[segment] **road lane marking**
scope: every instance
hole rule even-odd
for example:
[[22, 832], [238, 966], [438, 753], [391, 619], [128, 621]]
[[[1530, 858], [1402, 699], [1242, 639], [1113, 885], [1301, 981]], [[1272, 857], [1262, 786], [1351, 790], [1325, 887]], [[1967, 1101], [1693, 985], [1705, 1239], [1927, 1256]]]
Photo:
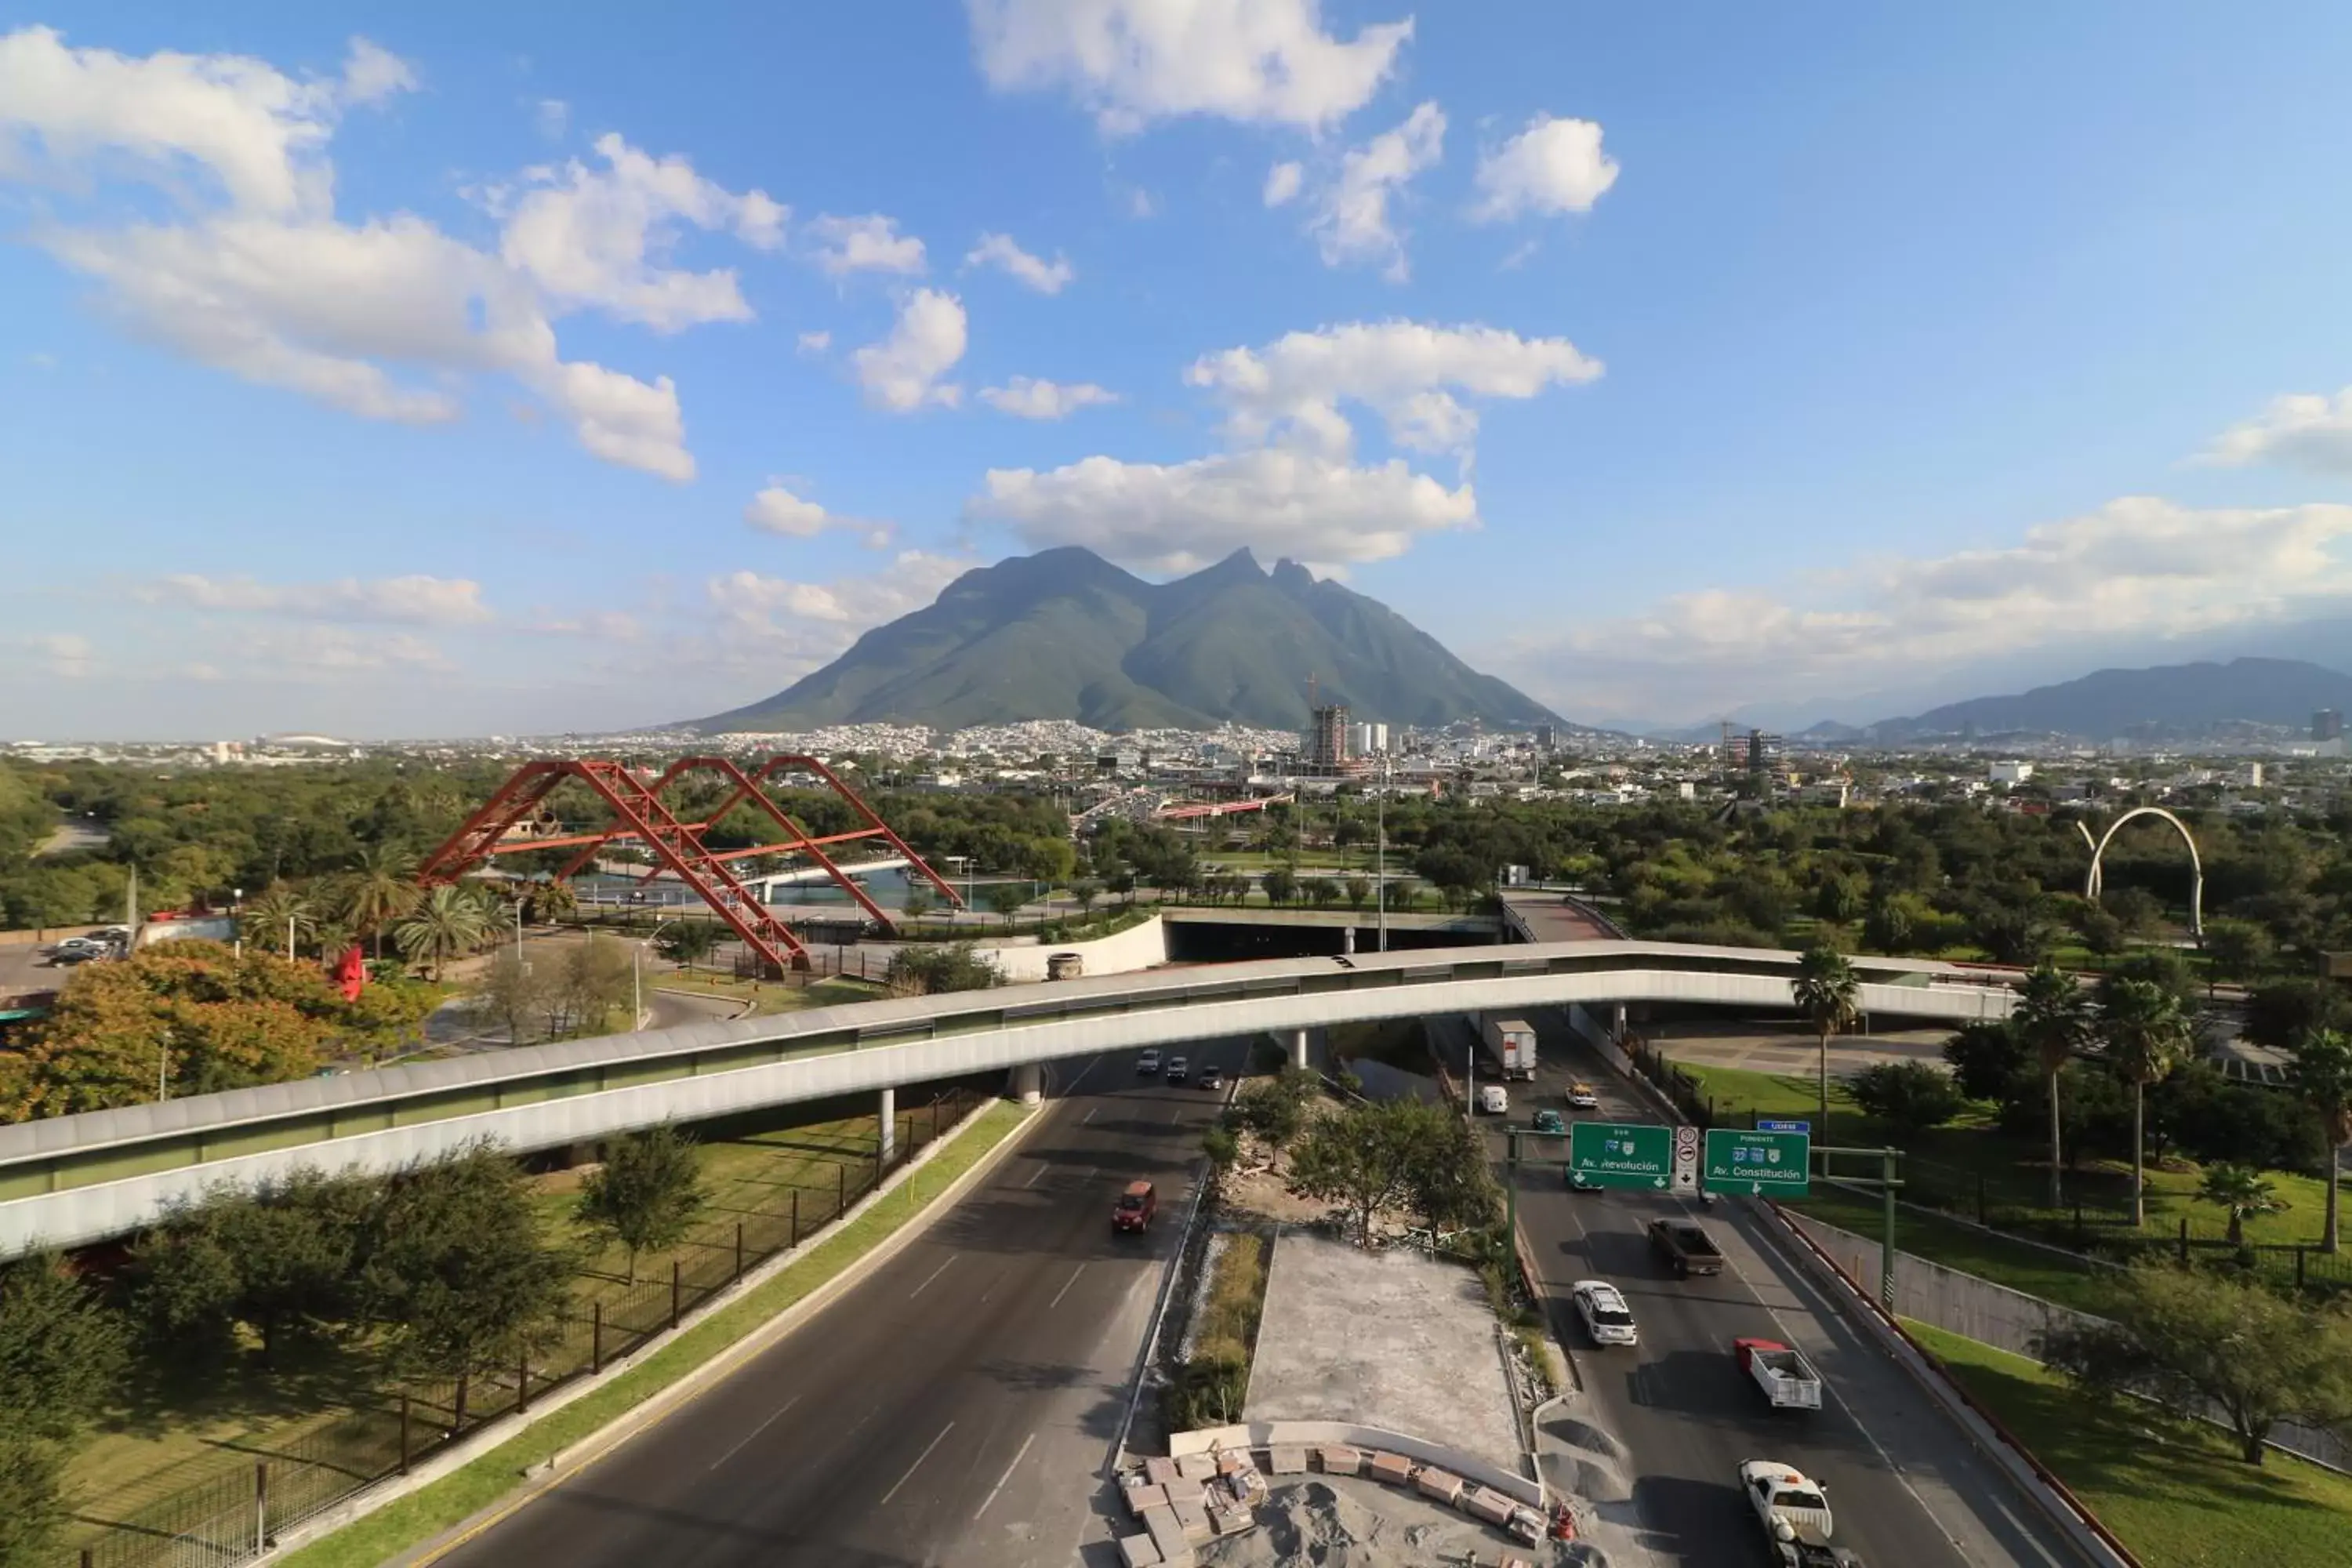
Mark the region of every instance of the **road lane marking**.
[[1041, 1163], [1027, 1180], [1022, 1184], [1024, 1189], [1033, 1188], [1035, 1183], [1051, 1168], [1049, 1164]]
[[950, 1267], [960, 1255], [951, 1255], [909, 1294], [909, 1300], [918, 1296]]
[[1075, 1268], [1071, 1276], [1049, 1304], [1049, 1311], [1058, 1307], [1061, 1301], [1076, 1281], [1086, 1266], [1082, 1264]]
[[1011, 1462], [973, 1515], [975, 1524], [1008, 1482], [1033, 1444], [1036, 1434], [1033, 1431], [1024, 1440]]
[[1082, 1119], [1081, 1125], [1090, 1124], [1100, 1107], [1097, 1106], [1090, 1109]]
[[715, 1471], [764, 1432], [773, 1423], [798, 1403], [800, 1395], [795, 1394], [763, 1421], [749, 1435], [735, 1445], [708, 1468]]
[[906, 1472], [880, 1500], [880, 1504], [887, 1507], [924, 1462], [951, 1431], [955, 1422], [951, 1421], [930, 1442]]

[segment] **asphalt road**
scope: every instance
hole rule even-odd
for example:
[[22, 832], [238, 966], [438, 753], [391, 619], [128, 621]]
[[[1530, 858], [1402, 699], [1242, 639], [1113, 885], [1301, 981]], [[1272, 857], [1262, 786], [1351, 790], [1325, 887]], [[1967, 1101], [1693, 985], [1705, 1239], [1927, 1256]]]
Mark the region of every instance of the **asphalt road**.
[[[1904, 1373], [1863, 1339], [1761, 1236], [1769, 1218], [1729, 1201], [1702, 1212], [1694, 1202], [1633, 1193], [1570, 1194], [1559, 1166], [1521, 1170], [1518, 1218], [1538, 1270], [1555, 1332], [1576, 1358], [1586, 1393], [1567, 1412], [1612, 1434], [1631, 1454], [1632, 1500], [1607, 1511], [1634, 1528], [1656, 1559], [1696, 1568], [1750, 1568], [1762, 1559], [1758, 1527], [1736, 1484], [1737, 1465], [1751, 1458], [1787, 1461], [1826, 1486], [1838, 1539], [1873, 1568], [2075, 1564], [2073, 1549], [1992, 1469]], [[1644, 1124], [1663, 1120], [1607, 1070], [1554, 1013], [1537, 1014], [1540, 1070], [1533, 1096], [1514, 1085], [1512, 1119], [1523, 1122], [1537, 1105], [1562, 1108], [1568, 1079], [1583, 1078], [1598, 1089], [1602, 1108], [1567, 1116]], [[1798, 1345], [1825, 1375], [1831, 1396], [1817, 1414], [1773, 1413], [1736, 1365], [1730, 1344], [1737, 1336], [1768, 1337]], [[1727, 1253], [1730, 1266], [1717, 1278], [1679, 1280], [1653, 1255], [1642, 1225], [1668, 1212], [1697, 1214]], [[1566, 1297], [1574, 1280], [1589, 1276], [1612, 1279], [1628, 1298], [1642, 1338], [1639, 1348], [1592, 1348]]]
[[[1065, 1066], [1066, 1090], [989, 1179], [903, 1251], [730, 1379], [441, 1559], [450, 1568], [504, 1568], [519, 1563], [610, 1568], [991, 1568], [1103, 1558], [1108, 1496], [1101, 1478], [1163, 1269], [1191, 1196], [1190, 1169], [1222, 1096], [1136, 1077], [1131, 1055]], [[1118, 1189], [1139, 1176], [1160, 1184], [1160, 1218], [1144, 1237], [1115, 1235], [1108, 1212]], [[1238, 1066], [1241, 1043], [1192, 1047], [1193, 1062]]]

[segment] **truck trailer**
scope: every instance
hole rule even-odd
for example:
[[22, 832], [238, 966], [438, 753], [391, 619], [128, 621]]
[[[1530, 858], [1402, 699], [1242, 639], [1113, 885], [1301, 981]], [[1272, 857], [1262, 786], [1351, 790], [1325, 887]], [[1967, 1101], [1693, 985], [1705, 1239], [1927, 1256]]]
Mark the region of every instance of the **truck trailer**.
[[1530, 1025], [1520, 1019], [1482, 1018], [1482, 1037], [1488, 1052], [1499, 1065], [1502, 1077], [1508, 1079], [1532, 1080], [1536, 1075], [1538, 1047], [1536, 1033]]

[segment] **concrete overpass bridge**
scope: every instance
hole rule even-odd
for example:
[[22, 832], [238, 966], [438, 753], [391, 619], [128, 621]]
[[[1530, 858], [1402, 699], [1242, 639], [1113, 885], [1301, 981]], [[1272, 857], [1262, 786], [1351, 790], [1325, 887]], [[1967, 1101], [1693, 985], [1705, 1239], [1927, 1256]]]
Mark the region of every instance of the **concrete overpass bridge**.
[[[1580, 942], [1255, 962], [919, 997], [606, 1037], [202, 1096], [0, 1127], [0, 1256], [104, 1239], [150, 1224], [172, 1204], [222, 1183], [257, 1184], [299, 1168], [384, 1173], [486, 1137], [520, 1151], [576, 1145], [666, 1121], [691, 1121], [860, 1091], [889, 1097], [898, 1086], [1004, 1070], [1016, 1091], [1035, 1096], [1045, 1063], [1108, 1051], [1272, 1033], [1303, 1058], [1309, 1031], [1345, 1022], [1582, 1004], [1590, 1010], [1653, 1001], [1788, 1009], [1797, 953], [1636, 942]], [[1952, 1022], [2007, 1016], [2013, 994], [1955, 966], [1928, 961], [1856, 958], [1864, 1013]]]

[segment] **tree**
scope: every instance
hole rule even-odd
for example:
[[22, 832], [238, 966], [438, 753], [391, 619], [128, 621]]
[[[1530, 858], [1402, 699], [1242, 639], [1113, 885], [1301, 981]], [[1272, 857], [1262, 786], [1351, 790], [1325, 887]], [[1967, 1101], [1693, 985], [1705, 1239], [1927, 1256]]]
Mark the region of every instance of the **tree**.
[[1305, 878], [1300, 884], [1302, 893], [1317, 910], [1326, 910], [1339, 900], [1343, 891], [1339, 883], [1330, 877], [1318, 877]]
[[404, 845], [395, 842], [363, 847], [355, 868], [339, 881], [336, 903], [339, 913], [357, 931], [373, 938], [374, 956], [381, 960], [385, 930], [414, 913], [425, 895], [415, 881], [417, 861]]
[[919, 921], [934, 908], [933, 899], [927, 890], [919, 887], [910, 887], [905, 894], [901, 907], [904, 917], [910, 921]]
[[2143, 936], [2157, 928], [2163, 918], [2163, 905], [2157, 897], [2143, 888], [2126, 886], [2106, 894], [2103, 901], [2127, 936]]
[[2276, 959], [2275, 946], [2267, 930], [2253, 922], [2238, 920], [2216, 920], [2206, 926], [2203, 941], [2210, 963], [2209, 973], [2209, 997], [2215, 981], [2244, 985], [2273, 969]]
[[2012, 1020], [1979, 1020], [1961, 1024], [1942, 1047], [1943, 1060], [1953, 1068], [1953, 1080], [1964, 1095], [1973, 1100], [1999, 1100], [2007, 1092], [2013, 1079], [2027, 1068], [2030, 1056]]
[[931, 994], [995, 987], [1003, 978], [995, 966], [978, 957], [972, 943], [963, 942], [949, 944], [903, 944], [892, 956], [885, 979], [889, 991], [896, 995]]
[[719, 929], [706, 920], [682, 919], [665, 928], [655, 942], [656, 948], [664, 957], [691, 972], [696, 963], [709, 958], [719, 945]]
[[634, 974], [631, 956], [619, 942], [600, 933], [572, 943], [564, 953], [551, 989], [558, 1011], [556, 1032], [575, 1035], [603, 1033], [614, 1010], [626, 1007], [631, 998]]
[[2073, 976], [2045, 962], [2029, 973], [2021, 988], [2014, 1017], [2016, 1034], [2037, 1063], [2047, 1091], [2049, 1153], [2049, 1197], [2052, 1209], [2063, 1208], [2060, 1079], [2062, 1071], [2090, 1037], [2090, 1010], [2084, 994]]
[[1816, 944], [1802, 953], [1791, 990], [1793, 1005], [1817, 1033], [1819, 1045], [1818, 1071], [1821, 1138], [1827, 1142], [1829, 1124], [1828, 1076], [1828, 1049], [1831, 1037], [1852, 1027], [1859, 1017], [1860, 984], [1846, 956], [1825, 944]]
[[267, 948], [291, 959], [318, 928], [321, 912], [305, 893], [285, 882], [276, 882], [243, 904], [237, 916], [238, 934], [247, 945]]
[[1202, 1149], [1220, 1173], [1230, 1171], [1239, 1158], [1240, 1147], [1238, 1136], [1232, 1128], [1220, 1123], [1212, 1125], [1202, 1132]]
[[1351, 875], [1346, 879], [1345, 889], [1347, 900], [1351, 909], [1360, 914], [1371, 898], [1372, 885], [1370, 879], [1360, 875]]
[[2206, 1169], [2198, 1194], [2199, 1199], [2223, 1208], [2228, 1215], [2227, 1241], [2233, 1247], [2243, 1246], [2243, 1220], [2253, 1215], [2284, 1211], [2288, 1205], [2276, 1196], [2275, 1184], [2252, 1167], [2221, 1163]]
[[1888, 1124], [1897, 1136], [1906, 1139], [1952, 1120], [1966, 1105], [1962, 1094], [1947, 1074], [1922, 1061], [1879, 1062], [1856, 1074], [1849, 1082], [1849, 1091], [1864, 1111]]
[[412, 913], [392, 927], [394, 944], [408, 963], [425, 964], [433, 979], [439, 980], [447, 960], [477, 950], [488, 941], [493, 929], [490, 912], [483, 898], [471, 889], [443, 882], [428, 889]]
[[136, 1294], [154, 1328], [184, 1353], [190, 1345], [204, 1345], [215, 1357], [225, 1357], [233, 1344], [235, 1324], [249, 1325], [260, 1340], [262, 1363], [272, 1365], [287, 1330], [342, 1321], [354, 1310], [352, 1284], [373, 1192], [368, 1184], [305, 1169], [251, 1192], [224, 1185], [169, 1214], [141, 1245], [137, 1255]]
[[2102, 1317], [2052, 1330], [2038, 1337], [2037, 1355], [2089, 1395], [2111, 1399], [2141, 1395], [2175, 1408], [2206, 1406], [2221, 1412], [2240, 1441], [2242, 1460], [2260, 1466], [2268, 1432], [2284, 1420], [2334, 1426], [2352, 1417], [2352, 1320], [2342, 1308], [2302, 1306], [2258, 1284], [2203, 1272], [2152, 1266], [2133, 1269], [2105, 1304]]
[[1135, 871], [1124, 865], [1120, 865], [1109, 872], [1104, 879], [1104, 885], [1111, 893], [1120, 898], [1124, 906], [1131, 906], [1136, 884]]
[[989, 884], [982, 889], [982, 900], [992, 911], [1003, 919], [1009, 928], [1019, 912], [1030, 900], [1029, 884], [1016, 881], [1001, 881]]
[[1908, 950], [1914, 940], [1916, 924], [1913, 901], [1906, 895], [1888, 894], [1873, 900], [1864, 916], [1864, 940], [1870, 947], [1889, 954], [1899, 954]]
[[473, 998], [473, 1007], [505, 1028], [509, 1045], [531, 1044], [540, 1037], [541, 1020], [558, 989], [558, 976], [549, 966], [527, 962], [512, 947], [503, 946], [490, 959], [480, 990]]
[[1360, 1246], [1372, 1246], [1374, 1220], [1381, 1210], [1403, 1203], [1428, 1164], [1433, 1137], [1454, 1119], [1445, 1110], [1411, 1098], [1383, 1102], [1352, 1101], [1336, 1113], [1318, 1120], [1298, 1142], [1289, 1178], [1291, 1187], [1312, 1197], [1345, 1205], [1351, 1213]]
[[1310, 1071], [1286, 1067], [1278, 1075], [1238, 1096], [1223, 1120], [1236, 1131], [1250, 1133], [1268, 1148], [1272, 1168], [1278, 1169], [1282, 1153], [1297, 1139], [1306, 1127], [1308, 1109], [1316, 1091], [1316, 1078]]
[[449, 1378], [457, 1382], [453, 1426], [462, 1427], [469, 1380], [485, 1371], [510, 1369], [557, 1337], [567, 1301], [571, 1263], [545, 1237], [520, 1167], [485, 1140], [429, 1163], [413, 1165], [393, 1179], [372, 1217], [358, 1283], [368, 1317], [383, 1330], [393, 1365], [404, 1373]]
[[636, 1261], [641, 1252], [665, 1250], [681, 1243], [708, 1203], [709, 1194], [700, 1178], [698, 1152], [691, 1140], [666, 1123], [622, 1137], [613, 1144], [604, 1163], [584, 1180], [574, 1212], [581, 1224], [614, 1238], [627, 1250], [627, 1282], [634, 1284]]
[[1069, 884], [1069, 892], [1079, 909], [1082, 919], [1090, 919], [1092, 909], [1102, 894], [1103, 883], [1094, 878], [1081, 878]]
[[1298, 879], [1293, 872], [1277, 865], [1262, 873], [1260, 883], [1270, 904], [1284, 905], [1290, 903], [1298, 891]]
[[2147, 1087], [2163, 1079], [2187, 1052], [2190, 1027], [2177, 998], [2150, 981], [2126, 979], [2113, 984], [2101, 1008], [2096, 1026], [2109, 1067], [2132, 1089], [2132, 1211], [2134, 1226], [2145, 1226], [2145, 1099]]
[[65, 1516], [60, 1485], [67, 1445], [110, 1395], [127, 1359], [127, 1340], [121, 1322], [56, 1254], [37, 1254], [0, 1264], [0, 1410], [8, 1414], [0, 1426], [0, 1566], [31, 1568], [59, 1560], [56, 1539]]
[[2249, 994], [2242, 1035], [2250, 1043], [2286, 1051], [2307, 1034], [2315, 1029], [2352, 1030], [2352, 1005], [2347, 1005], [2344, 991], [2331, 980], [2309, 977], [2295, 977], [2257, 985]]
[[2336, 1029], [2315, 1029], [2305, 1033], [2292, 1047], [2288, 1073], [2291, 1089], [2317, 1120], [2326, 1151], [2325, 1162], [2325, 1216], [2323, 1250], [2333, 1254], [2339, 1250], [2339, 1196], [2343, 1147], [2352, 1142], [2352, 1037]]
[[579, 896], [569, 881], [551, 879], [529, 884], [523, 900], [527, 919], [537, 923], [557, 923], [576, 914], [579, 908]]

